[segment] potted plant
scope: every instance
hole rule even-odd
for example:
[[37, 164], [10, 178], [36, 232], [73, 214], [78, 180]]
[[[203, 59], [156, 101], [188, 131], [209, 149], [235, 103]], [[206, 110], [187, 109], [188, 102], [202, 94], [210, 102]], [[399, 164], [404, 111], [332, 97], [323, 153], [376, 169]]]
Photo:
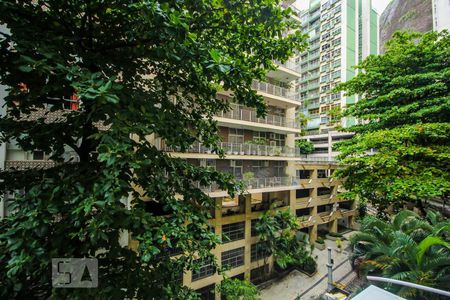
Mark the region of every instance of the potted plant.
[[252, 188], [252, 183], [254, 179], [254, 173], [250, 171], [248, 171], [243, 174], [244, 183], [249, 187], [247, 188]]
[[320, 250], [324, 250], [326, 246], [324, 241], [323, 238], [320, 237], [319, 236], [315, 242], [315, 247]]
[[309, 256], [308, 256], [303, 263], [301, 268], [304, 273], [311, 277], [317, 272], [317, 264], [313, 257]]
[[330, 240], [335, 241], [339, 238], [342, 239], [343, 237], [343, 235], [339, 233], [335, 232], [329, 232], [326, 236], [326, 238]]
[[281, 147], [275, 147], [274, 152], [275, 156], [280, 156], [282, 152], [282, 151]]

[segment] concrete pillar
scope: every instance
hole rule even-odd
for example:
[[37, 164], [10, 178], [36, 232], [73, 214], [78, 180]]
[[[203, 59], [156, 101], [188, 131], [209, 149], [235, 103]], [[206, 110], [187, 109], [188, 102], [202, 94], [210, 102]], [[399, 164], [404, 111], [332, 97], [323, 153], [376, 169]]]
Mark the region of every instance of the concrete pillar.
[[313, 243], [317, 240], [317, 237], [318, 225], [316, 224], [312, 226], [311, 225], [309, 234], [310, 238], [310, 242]]
[[329, 232], [333, 232], [336, 233], [338, 228], [338, 219], [336, 219], [331, 221], [330, 221], [328, 225], [329, 227]]

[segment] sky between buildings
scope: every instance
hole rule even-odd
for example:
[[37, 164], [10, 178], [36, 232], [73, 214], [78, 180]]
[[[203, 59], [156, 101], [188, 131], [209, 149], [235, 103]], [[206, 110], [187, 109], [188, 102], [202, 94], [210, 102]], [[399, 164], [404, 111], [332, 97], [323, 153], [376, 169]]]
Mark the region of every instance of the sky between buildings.
[[[386, 7], [392, 0], [372, 0], [372, 5], [378, 13], [380, 16]], [[309, 3], [309, 0], [297, 0], [294, 5], [298, 8], [302, 10], [307, 8]], [[363, 1], [367, 1], [369, 0], [365, 0]]]

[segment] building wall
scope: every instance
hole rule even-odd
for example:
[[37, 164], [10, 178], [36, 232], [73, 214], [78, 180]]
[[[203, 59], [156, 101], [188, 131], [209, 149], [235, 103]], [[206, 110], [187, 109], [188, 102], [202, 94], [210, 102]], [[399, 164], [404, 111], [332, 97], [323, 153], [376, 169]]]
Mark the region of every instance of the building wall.
[[[347, 127], [354, 124], [356, 120], [344, 118], [338, 122], [330, 122], [330, 117], [327, 111], [336, 108], [342, 109], [357, 102], [358, 96], [346, 96], [341, 92], [334, 92], [333, 88], [340, 82], [345, 82], [353, 78], [358, 72], [354, 67], [370, 54], [377, 54], [378, 44], [378, 15], [372, 7], [372, 1], [363, 0], [322, 0], [320, 1], [310, 1], [310, 8], [302, 13], [303, 32], [310, 34], [310, 49], [300, 55], [301, 59], [301, 65], [300, 96], [302, 100], [302, 105], [299, 111], [308, 117], [307, 131], [311, 133], [316, 131], [323, 132], [331, 130], [338, 124]], [[319, 65], [316, 67], [316, 46], [318, 40], [320, 52]], [[316, 68], [320, 75], [318, 87], [316, 77]]]

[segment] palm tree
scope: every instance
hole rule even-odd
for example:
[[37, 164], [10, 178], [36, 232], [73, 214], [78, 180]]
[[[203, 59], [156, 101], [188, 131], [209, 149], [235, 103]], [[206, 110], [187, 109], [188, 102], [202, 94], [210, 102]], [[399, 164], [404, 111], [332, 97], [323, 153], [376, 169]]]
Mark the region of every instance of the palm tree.
[[[402, 211], [389, 222], [383, 221], [371, 216], [366, 217], [362, 222], [361, 231], [353, 235], [350, 240], [353, 253], [351, 258], [353, 265], [366, 273], [415, 283], [427, 286], [439, 288], [446, 290], [450, 289], [450, 246], [449, 242], [450, 222], [443, 220], [435, 214], [429, 214], [425, 220], [412, 211]], [[389, 289], [408, 299], [427, 299], [425, 295], [416, 289], [394, 286], [388, 286]]]

